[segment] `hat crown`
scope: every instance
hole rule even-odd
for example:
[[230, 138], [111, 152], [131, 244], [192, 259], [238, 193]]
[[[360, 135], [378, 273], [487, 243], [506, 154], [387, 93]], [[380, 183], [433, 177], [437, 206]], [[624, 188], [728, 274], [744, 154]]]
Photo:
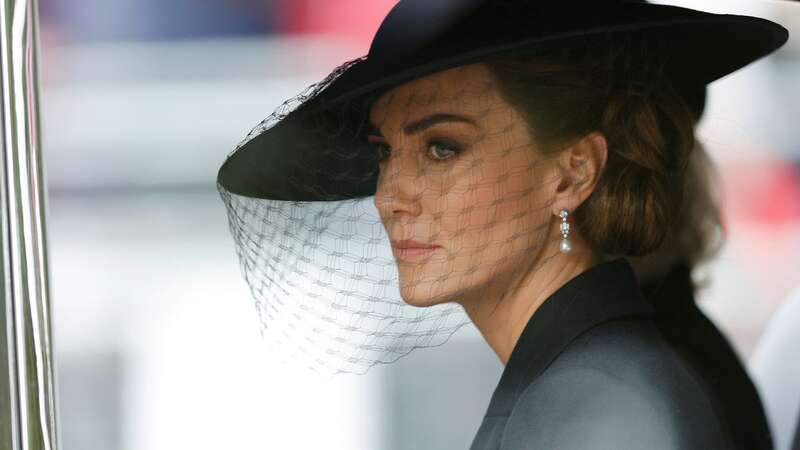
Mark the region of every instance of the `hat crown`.
[[400, 0], [383, 20], [372, 41], [368, 54], [369, 59], [378, 59], [386, 63], [424, 53], [435, 53], [440, 56], [444, 53], [470, 50], [484, 46], [515, 42], [523, 39], [622, 22], [626, 20], [621, 11], [625, 5], [647, 3], [642, 0], [580, 0], [568, 2], [521, 0]]
[[447, 29], [472, 12], [486, 2], [482, 0], [441, 0], [437, 1], [419, 0], [401, 0], [394, 6], [383, 20], [372, 41], [368, 54], [369, 58], [379, 58], [391, 55], [406, 54], [425, 45], [444, 33]]

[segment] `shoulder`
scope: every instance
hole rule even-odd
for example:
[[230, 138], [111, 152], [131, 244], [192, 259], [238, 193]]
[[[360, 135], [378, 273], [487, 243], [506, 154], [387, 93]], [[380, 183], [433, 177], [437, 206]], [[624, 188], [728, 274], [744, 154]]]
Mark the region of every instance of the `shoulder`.
[[502, 448], [508, 450], [541, 448], [556, 449], [647, 449], [657, 450], [688, 449], [728, 449], [721, 425], [702, 386], [646, 321], [614, 321], [595, 328], [574, 341], [543, 373], [522, 392], [508, 420]]

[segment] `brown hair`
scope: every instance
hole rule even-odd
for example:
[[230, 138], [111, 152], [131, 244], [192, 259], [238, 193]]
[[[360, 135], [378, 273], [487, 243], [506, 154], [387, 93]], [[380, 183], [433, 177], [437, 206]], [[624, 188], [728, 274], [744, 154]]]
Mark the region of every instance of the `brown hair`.
[[574, 225], [601, 258], [645, 255], [659, 249], [683, 219], [686, 190], [692, 183], [705, 189], [706, 183], [688, 179], [688, 168], [695, 141], [693, 114], [678, 90], [664, 74], [656, 47], [665, 43], [647, 43], [633, 34], [621, 37], [608, 35], [604, 39], [580, 40], [575, 44], [529, 58], [515, 56], [488, 61], [487, 65], [500, 83], [500, 89], [506, 99], [526, 116], [538, 145], [547, 153], [553, 153], [593, 131], [600, 131], [606, 137], [609, 152], [606, 165], [591, 196], [572, 214]]
[[[683, 263], [690, 269], [708, 260], [717, 254], [724, 243], [724, 232], [721, 213], [718, 204], [715, 179], [718, 175], [712, 161], [701, 142], [696, 141], [690, 157], [684, 188], [685, 200], [676, 222], [660, 247], [653, 252], [642, 256], [628, 258], [641, 281], [648, 282], [662, 277], [678, 262]], [[700, 283], [707, 284], [709, 280], [704, 278]], [[692, 288], [696, 287], [692, 281]]]

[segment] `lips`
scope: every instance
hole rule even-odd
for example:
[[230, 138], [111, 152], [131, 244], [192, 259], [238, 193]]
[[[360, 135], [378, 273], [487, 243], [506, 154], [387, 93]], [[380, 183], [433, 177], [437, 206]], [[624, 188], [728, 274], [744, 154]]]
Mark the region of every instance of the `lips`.
[[421, 242], [412, 240], [399, 240], [397, 241], [391, 241], [394, 254], [400, 260], [411, 261], [427, 257], [438, 250], [441, 246]]

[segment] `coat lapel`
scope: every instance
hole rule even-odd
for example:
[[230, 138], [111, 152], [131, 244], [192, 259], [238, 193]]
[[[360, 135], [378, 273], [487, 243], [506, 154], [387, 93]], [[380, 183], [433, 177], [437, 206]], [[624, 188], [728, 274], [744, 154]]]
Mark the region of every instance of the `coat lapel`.
[[641, 295], [636, 277], [628, 261], [622, 257], [614, 260], [598, 264], [569, 281], [550, 296], [540, 307], [528, 322], [512, 352], [488, 407], [486, 418], [508, 417], [520, 393], [547, 368], [569, 344], [582, 333], [602, 323], [618, 319], [638, 317], [653, 317], [654, 311]]

